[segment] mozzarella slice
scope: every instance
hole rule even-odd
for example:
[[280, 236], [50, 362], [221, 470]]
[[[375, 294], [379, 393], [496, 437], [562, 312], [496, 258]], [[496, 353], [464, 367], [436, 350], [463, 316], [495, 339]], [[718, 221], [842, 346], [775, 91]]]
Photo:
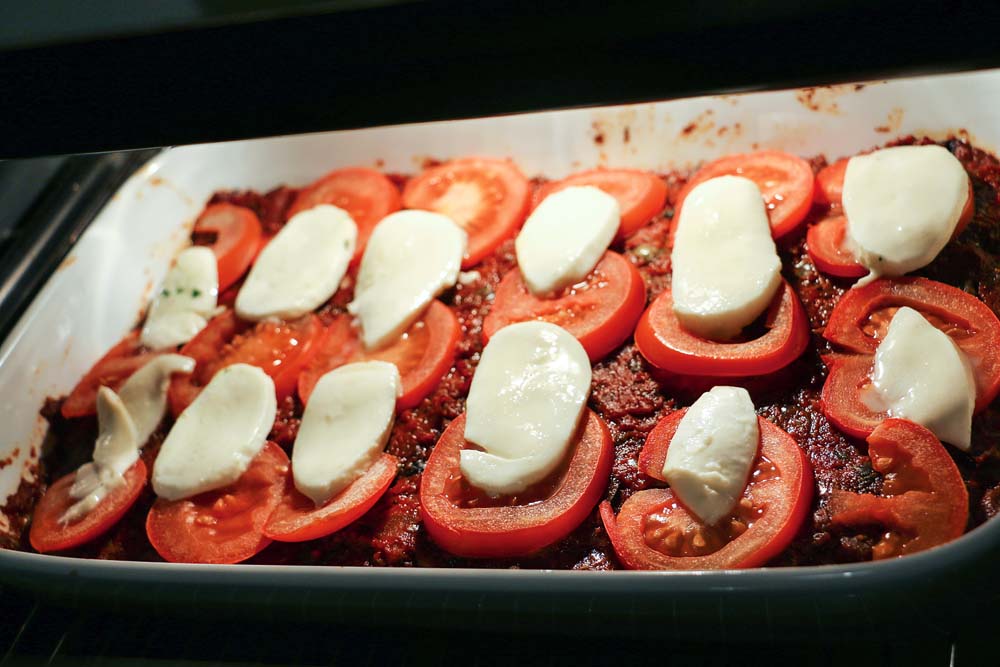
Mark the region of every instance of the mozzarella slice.
[[390, 214], [375, 227], [369, 239], [360, 266], [354, 298], [347, 309], [360, 320], [363, 344], [369, 349], [375, 349], [395, 341], [420, 315], [433, 298], [456, 283], [467, 240], [466, 233], [447, 216], [426, 211], [408, 210]]
[[919, 312], [904, 306], [896, 312], [891, 321], [886, 335], [876, 350], [871, 386], [861, 395], [869, 407], [877, 411], [886, 411], [891, 416], [903, 418], [925, 426], [941, 440], [964, 450], [969, 450], [971, 438], [971, 423], [976, 395], [974, 378], [969, 361], [961, 350], [949, 336], [932, 325]]
[[257, 320], [268, 318], [293, 319], [309, 313], [327, 301], [337, 290], [346, 272], [354, 251], [357, 239], [357, 226], [349, 214], [338, 207], [323, 204], [301, 212], [292, 217], [260, 253], [237, 296], [235, 307], [237, 314], [244, 319]]
[[593, 186], [566, 188], [546, 197], [528, 218], [516, 239], [515, 246], [519, 268], [529, 290], [536, 295], [545, 295], [580, 281], [592, 271], [612, 241], [620, 223], [620, 209], [617, 199]]
[[140, 336], [143, 345], [155, 349], [174, 347], [187, 342], [203, 329], [216, 310], [218, 289], [217, 259], [210, 248], [195, 246], [181, 252], [166, 277], [159, 293], [152, 302]]
[[223, 487], [235, 482], [246, 470], [263, 447], [274, 422], [276, 411], [275, 389], [272, 379], [258, 367], [245, 364], [234, 364], [219, 371], [193, 402], [178, 418], [163, 444], [154, 465], [152, 481], [156, 495], [171, 500], [178, 500]]
[[470, 387], [464, 437], [484, 450], [466, 449], [460, 453], [460, 470], [469, 483], [494, 496], [519, 492], [549, 475], [564, 458], [578, 426], [590, 391], [591, 367], [586, 353], [578, 340], [560, 327], [546, 322], [524, 322], [503, 327], [493, 336], [484, 350]]
[[760, 438], [758, 419], [748, 392], [742, 388], [717, 386], [702, 395], [688, 410], [681, 420], [668, 448], [662, 474], [684, 505], [706, 524], [713, 525], [732, 511], [746, 486], [752, 465], [756, 457]]
[[370, 361], [347, 364], [324, 374], [316, 385], [305, 410], [292, 452], [292, 472], [296, 488], [320, 506], [342, 491], [367, 471], [384, 449], [394, 422], [396, 399], [402, 388], [399, 373], [394, 363]]
[[129, 377], [119, 390], [118, 394], [136, 427], [136, 436], [140, 447], [144, 444], [163, 418], [167, 407], [167, 395], [172, 375], [176, 373], [190, 374], [194, 370], [196, 363], [192, 358], [177, 354], [158, 355]]
[[685, 329], [704, 338], [719, 340], [731, 338], [752, 322], [767, 308], [780, 284], [781, 263], [777, 253], [759, 188], [754, 182], [738, 176], [722, 176], [704, 182], [694, 188], [685, 198], [675, 235], [671, 258], [673, 274], [671, 286], [674, 312]]
[[882, 275], [898, 276], [929, 264], [945, 246], [954, 232], [969, 193], [969, 179], [960, 162], [945, 148], [935, 145], [894, 147], [851, 158], [847, 164], [843, 188], [843, 205], [847, 221], [845, 245], [871, 273], [860, 282], [868, 282]]

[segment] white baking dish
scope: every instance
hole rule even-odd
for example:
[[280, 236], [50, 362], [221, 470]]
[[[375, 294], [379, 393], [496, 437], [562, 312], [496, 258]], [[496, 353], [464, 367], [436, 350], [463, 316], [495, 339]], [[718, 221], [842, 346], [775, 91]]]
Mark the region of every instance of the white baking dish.
[[[967, 134], [976, 145], [994, 151], [1000, 144], [1000, 71], [985, 72], [810, 89], [700, 98], [658, 103], [273, 138], [167, 149], [127, 181], [90, 226], [61, 268], [52, 276], [0, 350], [0, 460], [10, 456], [14, 462], [0, 470], [0, 499], [6, 498], [30, 472], [46, 427], [38, 412], [46, 396], [66, 394], [85, 370], [135, 323], [149, 295], [188, 236], [191, 223], [212, 191], [223, 188], [267, 189], [282, 184], [303, 185], [337, 166], [370, 165], [387, 171], [415, 172], [426, 157], [443, 158], [473, 154], [512, 156], [528, 175], [543, 174], [554, 177], [599, 164], [657, 169], [685, 167], [725, 153], [769, 147], [809, 156], [822, 153], [833, 159], [909, 133], [937, 136]], [[0, 551], [0, 578], [25, 584], [57, 586], [68, 576], [86, 584], [183, 582], [222, 591], [235, 585], [250, 590], [414, 591], [419, 590], [544, 591], [593, 595], [666, 591], [687, 596], [712, 591], [779, 594], [830, 586], [849, 595], [862, 589], [932, 579], [944, 566], [960, 567], [990, 552], [1000, 541], [1000, 523], [993, 522], [944, 547], [894, 562], [733, 573], [546, 573], [448, 570], [412, 571], [316, 567], [229, 567], [89, 561]]]

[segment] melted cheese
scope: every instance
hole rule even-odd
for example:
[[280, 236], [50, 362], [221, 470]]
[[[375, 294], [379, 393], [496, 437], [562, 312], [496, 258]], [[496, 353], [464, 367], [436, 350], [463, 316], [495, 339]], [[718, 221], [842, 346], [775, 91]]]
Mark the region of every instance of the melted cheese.
[[126, 407], [136, 427], [138, 444], [143, 446], [165, 415], [167, 404], [167, 395], [172, 375], [176, 373], [190, 374], [195, 369], [195, 362], [192, 358], [176, 354], [164, 354], [156, 357], [132, 374], [119, 390], [118, 394]]
[[152, 302], [141, 332], [141, 343], [153, 349], [171, 348], [187, 342], [203, 329], [216, 310], [218, 289], [217, 261], [214, 254], [209, 248], [196, 246], [188, 248], [179, 254], [174, 265], [169, 271], [159, 292]]

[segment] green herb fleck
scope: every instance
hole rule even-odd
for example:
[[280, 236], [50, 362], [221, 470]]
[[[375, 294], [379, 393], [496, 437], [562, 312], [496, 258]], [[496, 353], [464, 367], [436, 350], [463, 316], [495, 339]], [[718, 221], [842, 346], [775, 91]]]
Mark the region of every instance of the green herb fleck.
[[193, 289], [192, 290], [192, 297], [196, 298], [200, 296], [201, 295], [201, 291], [195, 288]]
[[167, 297], [170, 295], [169, 291], [165, 288], [164, 287], [161, 291], [161, 296], [163, 297]]

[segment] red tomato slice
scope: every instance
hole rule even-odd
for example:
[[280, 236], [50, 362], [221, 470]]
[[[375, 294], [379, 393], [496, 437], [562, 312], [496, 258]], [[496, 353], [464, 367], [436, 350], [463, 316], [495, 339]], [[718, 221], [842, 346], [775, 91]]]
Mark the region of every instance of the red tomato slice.
[[[761, 446], [742, 498], [729, 516], [709, 527], [686, 510], [670, 489], [651, 489], [638, 492], [625, 502], [616, 518], [608, 501], [601, 504], [601, 516], [618, 558], [630, 569], [653, 570], [713, 570], [756, 567], [762, 565], [785, 549], [794, 537], [811, 506], [813, 488], [811, 467], [803, 452], [789, 434], [765, 419], [759, 418]], [[640, 455], [639, 469], [650, 477], [660, 479], [669, 444], [686, 409], [667, 415], [650, 433]]]
[[572, 175], [562, 180], [545, 183], [537, 192], [534, 198], [534, 206], [538, 205], [545, 197], [567, 187], [576, 186], [593, 186], [598, 188], [617, 199], [621, 210], [621, 220], [617, 238], [624, 239], [646, 224], [662, 211], [666, 203], [667, 187], [663, 179], [650, 172], [628, 169], [594, 169]]
[[826, 339], [853, 352], [870, 355], [874, 353], [898, 307], [908, 306], [918, 311], [932, 324], [952, 337], [969, 358], [973, 368], [977, 388], [976, 411], [984, 409], [1000, 392], [1000, 320], [986, 304], [957, 288], [924, 278], [906, 277], [894, 279], [881, 279], [845, 292], [831, 314], [824, 335]]
[[116, 391], [135, 372], [158, 354], [157, 352], [145, 352], [139, 341], [139, 331], [132, 331], [106, 353], [77, 384], [61, 406], [61, 414], [67, 418], [83, 417], [96, 414], [96, 398], [99, 388], [104, 385]]
[[406, 208], [431, 210], [447, 215], [464, 228], [468, 235], [468, 245], [462, 268], [472, 267], [494, 251], [501, 242], [513, 236], [526, 217], [530, 202], [530, 184], [512, 161], [488, 158], [462, 158], [433, 167], [407, 182], [403, 194], [403, 203]]
[[842, 195], [844, 178], [849, 158], [842, 158], [824, 168], [816, 175], [814, 200], [818, 203], [832, 207], [838, 207], [842, 205]]
[[350, 317], [346, 315], [340, 316], [331, 323], [321, 345], [310, 363], [298, 378], [299, 397], [306, 403], [315, 385], [324, 374], [342, 365], [353, 362], [379, 360], [395, 364], [400, 374], [403, 392], [397, 400], [397, 410], [404, 410], [416, 406], [437, 387], [441, 379], [452, 366], [461, 329], [458, 319], [450, 308], [439, 301], [433, 300], [419, 320], [413, 324], [401, 338], [389, 346], [370, 352], [364, 349]]
[[810, 165], [799, 157], [778, 151], [763, 151], [758, 153], [728, 155], [702, 166], [686, 185], [678, 197], [671, 233], [679, 220], [684, 199], [693, 188], [704, 181], [724, 175], [742, 176], [755, 182], [761, 191], [770, 221], [773, 237], [777, 239], [794, 231], [805, 218], [811, 206], [814, 193], [814, 176]]
[[264, 536], [276, 541], [299, 542], [320, 538], [335, 532], [351, 524], [372, 508], [390, 486], [397, 474], [398, 458], [384, 453], [365, 473], [339, 494], [320, 507], [316, 506], [312, 500], [297, 491], [290, 475], [287, 482], [280, 503], [264, 527]]
[[373, 229], [382, 218], [400, 209], [401, 199], [399, 191], [393, 182], [376, 170], [360, 167], [353, 167], [332, 171], [305, 188], [299, 193], [288, 211], [288, 218], [321, 204], [331, 204], [348, 212], [357, 224], [358, 234], [354, 260], [360, 259]]
[[242, 562], [258, 553], [272, 541], [263, 535], [264, 526], [281, 501], [289, 466], [288, 457], [278, 445], [268, 441], [242, 476], [229, 486], [182, 500], [170, 501], [161, 498], [156, 501], [147, 516], [146, 529], [149, 541], [162, 558], [170, 562], [226, 564]]
[[883, 412], [876, 412], [869, 408], [862, 399], [863, 393], [870, 384], [873, 365], [873, 355], [834, 355], [825, 355], [823, 359], [828, 368], [828, 375], [821, 394], [821, 408], [825, 416], [841, 431], [858, 438], [867, 438], [888, 415]]
[[873, 549], [873, 559], [881, 559], [915, 553], [957, 538], [964, 533], [968, 521], [969, 503], [968, 493], [959, 470], [943, 446], [931, 432], [920, 425], [901, 419], [887, 419], [867, 437], [872, 468], [884, 477], [882, 495], [863, 494], [837, 489], [833, 490], [826, 508], [833, 526], [882, 526], [886, 531]]
[[596, 362], [620, 346], [632, 333], [646, 303], [646, 289], [642, 276], [631, 262], [618, 253], [607, 251], [594, 269], [583, 282], [565, 289], [552, 297], [543, 298], [533, 295], [528, 289], [518, 269], [513, 269], [504, 276], [496, 290], [492, 308], [483, 323], [484, 343], [500, 329], [510, 324], [526, 321], [541, 320], [561, 326], [577, 338], [586, 350], [591, 361]]
[[295, 391], [299, 376], [321, 346], [325, 330], [317, 317], [311, 314], [290, 322], [261, 321], [256, 324], [240, 320], [232, 310], [226, 310], [211, 320], [205, 328], [182, 348], [180, 353], [196, 360], [196, 369], [191, 375], [176, 375], [172, 380], [169, 393], [171, 412], [176, 417], [192, 402], [220, 369], [236, 363], [245, 363], [261, 367], [274, 381], [278, 403]]
[[40, 553], [66, 550], [86, 543], [105, 533], [118, 522], [135, 503], [147, 483], [147, 469], [140, 458], [124, 474], [124, 483], [103, 498], [97, 506], [76, 521], [63, 523], [60, 518], [78, 500], [68, 495], [76, 477], [75, 472], [64, 476], [50, 486], [35, 507], [29, 535], [29, 540], [33, 548]]
[[219, 203], [207, 207], [195, 223], [194, 232], [216, 234], [215, 240], [210, 247], [217, 258], [218, 268], [219, 291], [221, 292], [238, 280], [248, 269], [258, 253], [263, 235], [261, 224], [255, 213], [247, 208], [226, 203]]
[[743, 377], [767, 374], [783, 368], [799, 357], [805, 350], [809, 340], [808, 322], [803, 307], [789, 284], [783, 281], [770, 306], [765, 323], [768, 331], [760, 337], [744, 342], [716, 342], [699, 337], [684, 330], [672, 309], [672, 297], [669, 287], [653, 302], [642, 316], [635, 331], [635, 341], [640, 353], [653, 365], [664, 370], [684, 375], [731, 377]]
[[842, 216], [835, 216], [824, 219], [809, 227], [806, 240], [807, 250], [810, 257], [818, 270], [829, 275], [848, 278], [858, 278], [867, 274], [868, 270], [856, 261], [853, 255], [844, 248], [844, 240], [846, 233], [846, 218]]
[[563, 468], [520, 495], [491, 499], [464, 482], [459, 467], [460, 451], [467, 445], [464, 436], [465, 414], [451, 422], [432, 451], [422, 476], [420, 488], [421, 516], [431, 538], [444, 549], [456, 555], [473, 558], [508, 557], [529, 554], [562, 539], [578, 526], [594, 508], [606, 488], [612, 463], [613, 447], [607, 425], [594, 413], [588, 409]]

